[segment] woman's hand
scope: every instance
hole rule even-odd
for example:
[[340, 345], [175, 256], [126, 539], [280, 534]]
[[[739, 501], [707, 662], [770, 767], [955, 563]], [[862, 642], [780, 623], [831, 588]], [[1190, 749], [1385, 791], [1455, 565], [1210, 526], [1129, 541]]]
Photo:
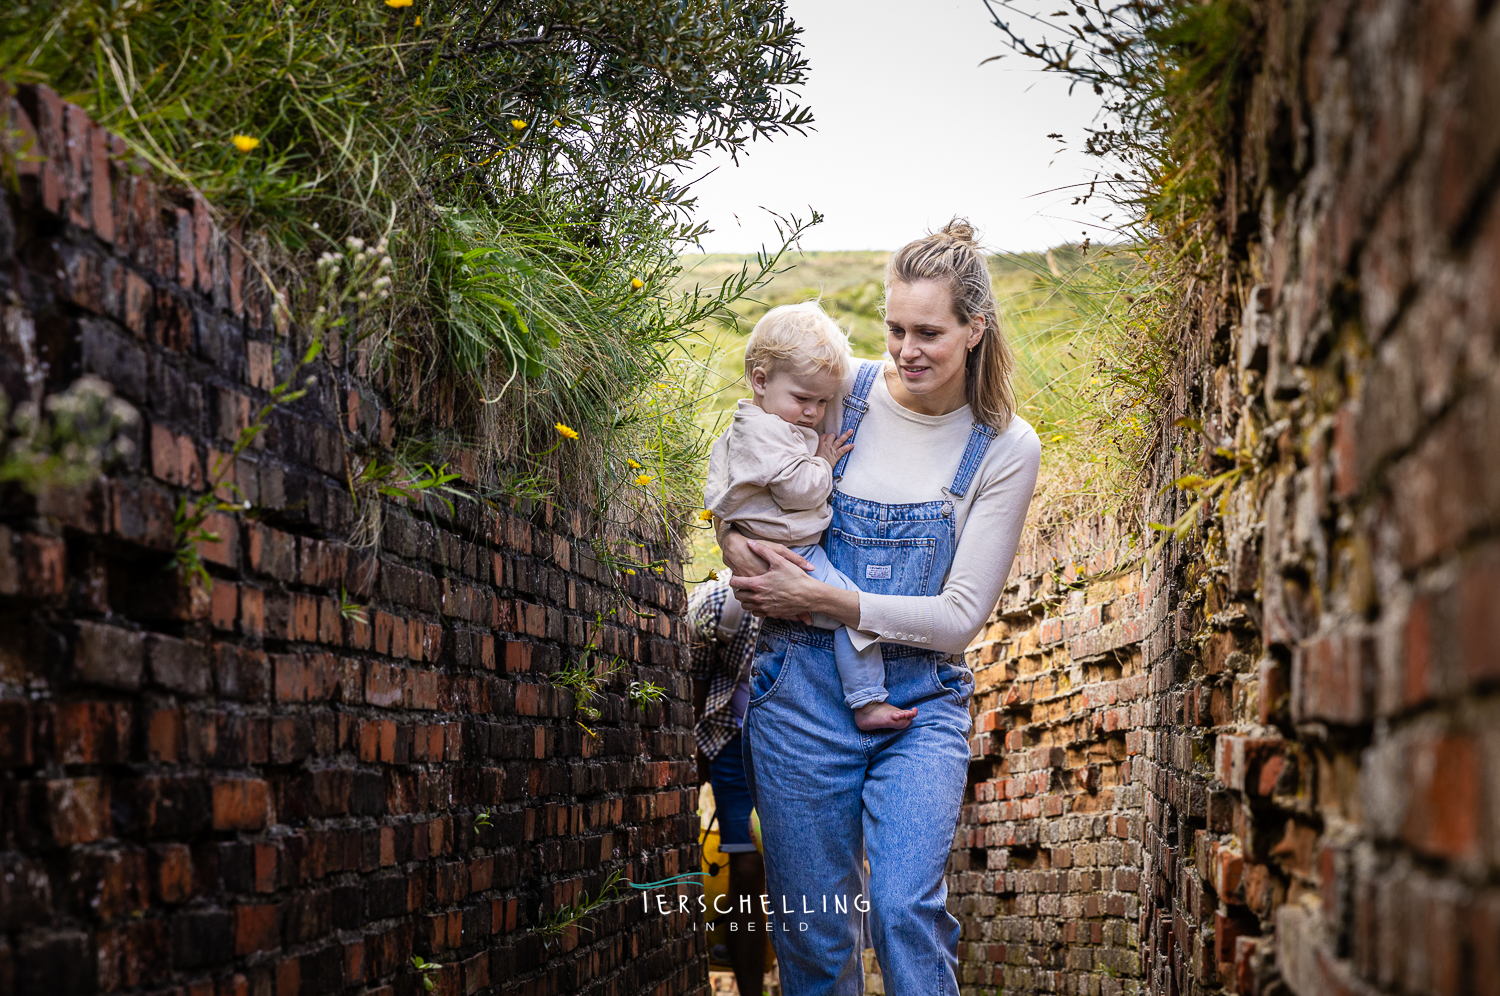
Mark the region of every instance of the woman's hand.
[[765, 572], [769, 566], [767, 560], [755, 552], [752, 547], [769, 549], [776, 552], [783, 558], [809, 571], [814, 569], [809, 562], [788, 548], [780, 544], [764, 541], [750, 541], [729, 524], [719, 534], [722, 559], [736, 577], [743, 577], [759, 575]]
[[824, 459], [832, 466], [836, 466], [839, 459], [846, 453], [853, 449], [853, 444], [845, 442], [855, 433], [852, 429], [840, 436], [834, 433], [827, 433], [820, 436], [817, 450], [815, 455]]
[[729, 580], [742, 607], [756, 615], [810, 622], [813, 609], [811, 603], [827, 585], [809, 578], [807, 571], [812, 569], [806, 560], [779, 544], [762, 541], [745, 540], [750, 552], [768, 566], [761, 574], [745, 577], [736, 574]]

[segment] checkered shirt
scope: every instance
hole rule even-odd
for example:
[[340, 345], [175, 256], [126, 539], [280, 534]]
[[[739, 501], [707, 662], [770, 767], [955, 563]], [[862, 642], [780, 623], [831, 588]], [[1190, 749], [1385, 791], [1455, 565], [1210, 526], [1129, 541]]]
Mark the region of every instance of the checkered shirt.
[[713, 760], [738, 730], [731, 704], [732, 695], [740, 677], [754, 653], [762, 620], [748, 612], [743, 613], [739, 626], [730, 639], [722, 642], [717, 635], [717, 628], [730, 588], [727, 580], [715, 580], [698, 584], [689, 596], [687, 617], [693, 641], [691, 651], [691, 672], [694, 677], [710, 682], [703, 716], [698, 720], [695, 731], [699, 748], [709, 760]]

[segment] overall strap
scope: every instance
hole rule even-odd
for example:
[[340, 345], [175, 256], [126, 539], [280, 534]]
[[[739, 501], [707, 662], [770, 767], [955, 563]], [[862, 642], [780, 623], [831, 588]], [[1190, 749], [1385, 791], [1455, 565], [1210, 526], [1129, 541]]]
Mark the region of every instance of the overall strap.
[[963, 498], [968, 490], [992, 440], [996, 437], [997, 433], [993, 427], [977, 422], [972, 426], [965, 451], [953, 483], [948, 491], [955, 498]]
[[[868, 396], [877, 375], [884, 365], [879, 361], [862, 361], [852, 391], [844, 400], [843, 405], [844, 409], [840, 431], [840, 436], [853, 430], [856, 435], [861, 421], [869, 407]], [[846, 452], [838, 461], [833, 471], [835, 480], [840, 479], [850, 454]], [[855, 436], [851, 436], [846, 442], [852, 442]]]

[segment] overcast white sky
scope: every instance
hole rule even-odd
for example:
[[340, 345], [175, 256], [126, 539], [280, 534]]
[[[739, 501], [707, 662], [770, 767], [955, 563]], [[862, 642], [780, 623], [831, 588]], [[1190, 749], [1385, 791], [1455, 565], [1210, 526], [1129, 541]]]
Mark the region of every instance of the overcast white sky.
[[[775, 238], [774, 226], [760, 206], [807, 217], [809, 205], [826, 215], [802, 242], [807, 250], [894, 249], [957, 213], [969, 215], [990, 248], [1019, 251], [1081, 240], [1085, 229], [1097, 242], [1109, 234], [1095, 225], [1111, 208], [1098, 198], [1087, 206], [1070, 205], [1077, 190], [1042, 192], [1090, 180], [1095, 160], [1077, 151], [1099, 105], [1096, 97], [1081, 86], [1069, 97], [1066, 80], [1037, 72], [1007, 48], [979, 0], [788, 0], [789, 11], [800, 27], [811, 71], [802, 97], [815, 113], [817, 131], [755, 143], [737, 168], [725, 157], [708, 160], [698, 174], [699, 217], [717, 230], [702, 243], [709, 252], [751, 252]], [[980, 67], [982, 59], [1002, 53], [1007, 57]], [[1066, 144], [1044, 137], [1053, 131], [1065, 135]]]

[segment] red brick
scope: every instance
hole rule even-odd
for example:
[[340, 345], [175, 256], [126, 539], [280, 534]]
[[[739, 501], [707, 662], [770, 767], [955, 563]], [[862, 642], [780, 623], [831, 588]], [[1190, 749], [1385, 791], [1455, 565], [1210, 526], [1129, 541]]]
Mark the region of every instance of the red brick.
[[267, 783], [259, 779], [227, 779], [214, 782], [212, 789], [213, 811], [213, 827], [217, 830], [260, 830], [266, 826], [269, 818], [269, 796]]
[[1407, 752], [1406, 763], [1410, 781], [1406, 816], [1401, 835], [1413, 846], [1429, 855], [1456, 860], [1476, 860], [1481, 856], [1482, 840], [1480, 757], [1478, 746], [1472, 738], [1455, 733], [1415, 740]]
[[237, 905], [234, 910], [234, 955], [239, 956], [281, 948], [281, 909], [280, 904]]
[[268, 391], [276, 386], [273, 366], [274, 348], [272, 343], [250, 340], [246, 342], [247, 356], [247, 383], [253, 387]]
[[531, 666], [531, 648], [530, 644], [512, 641], [507, 641], [505, 645], [505, 669], [507, 673], [521, 673], [529, 671]]
[[172, 843], [154, 847], [156, 863], [155, 885], [157, 900], [169, 904], [185, 903], [193, 896], [193, 867], [190, 848], [186, 844]]
[[147, 755], [149, 760], [175, 764], [181, 755], [184, 737], [184, 732], [181, 712], [175, 708], [154, 710], [148, 717], [147, 726]]
[[231, 568], [239, 567], [239, 523], [234, 516], [221, 513], [214, 513], [205, 520], [204, 526], [208, 533], [219, 538], [215, 540], [198, 542], [197, 546], [202, 558], [208, 562]]
[[1466, 564], [1457, 582], [1459, 652], [1469, 681], [1474, 684], [1500, 679], [1500, 548], [1492, 544]]
[[1231, 788], [1256, 794], [1270, 794], [1285, 762], [1282, 753], [1286, 742], [1273, 738], [1260, 738], [1220, 735], [1217, 742], [1215, 774], [1221, 782]]
[[57, 704], [53, 714], [54, 757], [63, 764], [123, 763], [129, 761], [132, 721], [131, 706], [124, 703], [77, 701]]
[[216, 581], [211, 591], [210, 620], [214, 630], [233, 631], [239, 608], [238, 596], [239, 586], [230, 582]]
[[264, 616], [264, 594], [260, 589], [242, 585], [240, 589], [240, 624], [242, 633], [248, 637], [262, 637], [265, 631]]
[[1292, 717], [1295, 722], [1317, 719], [1347, 725], [1359, 724], [1370, 719], [1375, 683], [1375, 660], [1373, 640], [1364, 635], [1339, 633], [1317, 638], [1294, 650], [1292, 665]]
[[177, 435], [163, 425], [152, 423], [151, 428], [151, 463], [153, 475], [167, 483], [197, 490], [203, 487], [204, 479], [195, 444], [190, 437]]

